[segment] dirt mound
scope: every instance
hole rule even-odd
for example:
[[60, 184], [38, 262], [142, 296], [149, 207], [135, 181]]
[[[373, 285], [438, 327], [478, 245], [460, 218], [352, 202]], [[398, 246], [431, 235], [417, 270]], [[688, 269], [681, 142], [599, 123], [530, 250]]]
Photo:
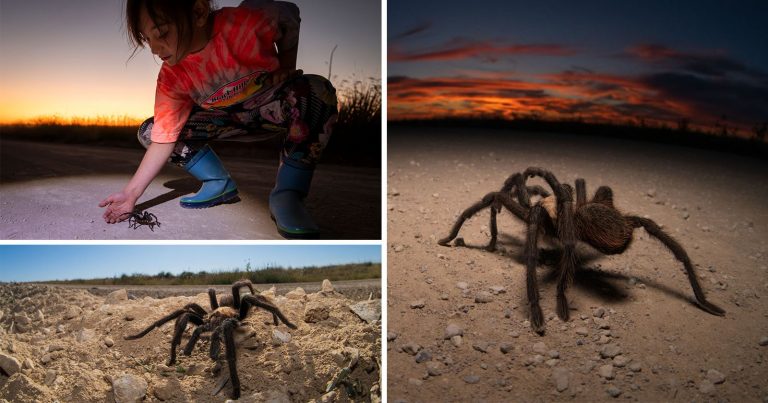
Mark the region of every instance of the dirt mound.
[[[122, 401], [226, 401], [232, 390], [224, 354], [217, 363], [208, 357], [210, 342], [204, 335], [190, 356], [180, 354], [174, 367], [166, 366], [174, 324], [169, 323], [137, 340], [124, 340], [124, 336], [137, 333], [161, 317], [192, 302], [208, 307], [207, 294], [156, 299], [148, 297], [129, 301], [125, 290], [118, 290], [104, 297], [95, 296], [84, 290], [35, 285], [0, 284], [0, 399], [23, 402], [56, 400], [85, 402]], [[236, 333], [238, 371], [242, 387], [242, 401], [365, 401], [378, 399], [381, 324], [379, 299], [356, 304], [342, 295], [327, 289], [307, 295], [301, 288], [277, 297], [272, 289], [264, 292], [298, 328], [292, 330], [283, 325], [274, 327], [270, 313], [254, 309]], [[351, 306], [361, 313], [360, 307], [373, 308], [373, 317], [367, 316], [368, 322], [352, 310]], [[336, 379], [339, 386], [327, 394], [328, 382]], [[191, 334], [191, 325], [182, 339], [182, 347]]]

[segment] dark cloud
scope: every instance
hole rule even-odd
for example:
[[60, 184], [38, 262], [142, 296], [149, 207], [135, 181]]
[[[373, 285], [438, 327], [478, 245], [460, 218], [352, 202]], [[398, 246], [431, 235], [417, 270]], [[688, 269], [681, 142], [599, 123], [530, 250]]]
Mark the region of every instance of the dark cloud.
[[743, 63], [724, 55], [720, 52], [698, 53], [678, 51], [659, 44], [645, 44], [631, 47], [626, 53], [631, 57], [666, 67], [670, 67], [691, 73], [714, 77], [725, 77], [729, 75], [744, 75], [756, 79], [764, 80], [768, 79], [768, 74], [759, 70], [750, 67]]
[[451, 60], [476, 59], [493, 62], [504, 56], [517, 55], [561, 56], [573, 54], [573, 50], [563, 45], [553, 44], [499, 44], [489, 41], [470, 41], [459, 38], [452, 40], [448, 43], [424, 50], [418, 51], [404, 51], [396, 47], [390, 47], [388, 58], [390, 62], [442, 61]]
[[394, 36], [389, 40], [393, 41], [397, 41], [405, 38], [410, 37], [425, 31], [432, 27], [432, 22], [426, 22], [412, 28], [406, 30]]
[[768, 86], [756, 84], [752, 82], [698, 76], [679, 72], [665, 72], [642, 77], [639, 81], [658, 92], [660, 98], [672, 99], [687, 104], [699, 115], [715, 120], [724, 115], [733, 121], [740, 122], [748, 126], [760, 122], [768, 121]]

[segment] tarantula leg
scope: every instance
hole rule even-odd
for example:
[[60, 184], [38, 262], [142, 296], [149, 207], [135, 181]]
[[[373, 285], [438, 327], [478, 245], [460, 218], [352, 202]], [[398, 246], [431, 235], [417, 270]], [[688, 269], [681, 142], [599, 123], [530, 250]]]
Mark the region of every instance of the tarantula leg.
[[234, 283], [232, 287], [233, 304], [236, 309], [240, 308], [241, 301], [240, 294], [240, 289], [243, 287], [247, 287], [252, 295], [257, 295], [257, 293], [255, 292], [251, 281], [246, 279], [247, 280], [241, 280]]
[[180, 344], [182, 335], [186, 328], [189, 318], [191, 314], [187, 312], [178, 317], [175, 324], [174, 335], [172, 340], [171, 345], [170, 357], [166, 365], [170, 366], [174, 364], [176, 360], [176, 347]]
[[491, 251], [495, 251], [496, 247], [498, 231], [497, 222], [497, 213], [501, 206], [497, 206], [498, 203], [492, 203], [490, 211], [490, 230], [491, 238], [488, 245], [486, 246], [486, 250]]
[[579, 178], [575, 180], [576, 200], [576, 206], [579, 207], [586, 203], [586, 185], [584, 179]]
[[124, 336], [124, 340], [132, 340], [140, 338], [144, 336], [153, 330], [172, 320], [177, 318], [183, 314], [188, 313], [190, 309], [196, 313], [201, 316], [205, 316], [206, 314], [205, 310], [198, 305], [193, 303], [187, 305], [183, 308], [173, 312], [170, 314], [158, 320], [141, 332], [137, 334], [133, 335]]
[[221, 341], [220, 331], [214, 331], [211, 336], [210, 341], [210, 347], [209, 356], [213, 361], [217, 361], [220, 353]]
[[631, 220], [635, 228], [643, 227], [650, 235], [656, 238], [664, 244], [684, 266], [688, 278], [693, 290], [698, 305], [704, 310], [711, 314], [719, 316], [724, 316], [726, 311], [706, 300], [704, 292], [699, 283], [693, 266], [687, 254], [680, 244], [667, 234], [652, 220], [635, 216], [626, 217]]
[[268, 299], [263, 296], [257, 295], [247, 295], [243, 297], [242, 306], [240, 307], [239, 320], [244, 320], [251, 306], [255, 306], [267, 310], [273, 314], [273, 320], [275, 316], [281, 320], [285, 325], [292, 329], [297, 329], [296, 325], [292, 324], [283, 314], [278, 307], [271, 303]]
[[219, 305], [217, 299], [215, 289], [209, 287], [208, 291], [209, 301], [212, 311], [218, 309]]
[[527, 221], [528, 223], [526, 241], [524, 251], [524, 255], [526, 263], [526, 276], [527, 296], [530, 309], [530, 315], [531, 327], [537, 334], [544, 334], [544, 325], [543, 314], [539, 302], [539, 292], [537, 283], [536, 270], [539, 252], [538, 245], [538, 238], [545, 212], [543, 206], [536, 205], [531, 208]]
[[465, 209], [454, 224], [449, 235], [446, 237], [438, 241], [439, 245], [445, 246], [457, 236], [464, 222], [483, 209], [488, 208], [494, 200], [494, 195], [497, 193], [490, 193], [485, 196], [480, 201]]
[[531, 177], [537, 176], [542, 178], [547, 182], [554, 193], [559, 202], [561, 198], [564, 198], [564, 190], [561, 186], [559, 182], [554, 175], [549, 171], [536, 167], [529, 167], [523, 174], [524, 179]]
[[565, 292], [568, 286], [572, 283], [576, 267], [576, 255], [575, 251], [576, 243], [576, 238], [573, 214], [573, 203], [569, 199], [560, 204], [558, 211], [557, 229], [559, 238], [563, 245], [563, 253], [559, 265], [559, 277], [557, 295], [557, 313], [560, 318], [566, 322], [569, 318], [569, 309], [567, 299]]
[[233, 389], [231, 397], [236, 400], [240, 397], [240, 383], [237, 371], [235, 341], [234, 343], [233, 332], [234, 328], [238, 326], [238, 323], [236, 319], [226, 319], [222, 325], [222, 329], [225, 343], [227, 360]]
[[200, 336], [203, 332], [210, 331], [210, 326], [203, 326], [204, 322], [200, 319], [198, 317], [199, 323], [194, 320], [194, 317], [190, 317], [190, 320], [198, 326], [193, 332], [190, 338], [183, 351], [183, 355], [189, 356], [193, 350]]

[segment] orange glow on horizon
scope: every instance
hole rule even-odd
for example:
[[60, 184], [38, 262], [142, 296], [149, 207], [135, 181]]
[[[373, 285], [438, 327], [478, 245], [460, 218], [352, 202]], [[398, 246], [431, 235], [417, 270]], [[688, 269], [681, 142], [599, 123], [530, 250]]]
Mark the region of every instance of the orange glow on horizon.
[[144, 119], [126, 115], [120, 116], [113, 115], [111, 116], [104, 116], [100, 115], [94, 116], [72, 116], [50, 115], [45, 115], [23, 119], [4, 119], [0, 120], [0, 125], [54, 126], [138, 126], [145, 120]]

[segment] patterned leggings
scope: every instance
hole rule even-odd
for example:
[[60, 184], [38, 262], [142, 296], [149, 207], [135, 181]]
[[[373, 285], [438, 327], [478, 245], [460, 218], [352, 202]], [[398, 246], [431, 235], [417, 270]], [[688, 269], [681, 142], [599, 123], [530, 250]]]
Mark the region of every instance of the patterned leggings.
[[[211, 140], [240, 136], [252, 135], [266, 139], [281, 135], [284, 136], [281, 160], [289, 159], [302, 165], [310, 167], [317, 163], [330, 137], [333, 126], [338, 116], [336, 91], [328, 79], [315, 75], [300, 75], [287, 81], [265, 100], [248, 101], [225, 110], [206, 110], [196, 106], [191, 113], [180, 135], [170, 159], [172, 163], [183, 166], [201, 149]], [[138, 133], [138, 139], [145, 148], [151, 144], [150, 136], [154, 118], [149, 118], [141, 126]]]

